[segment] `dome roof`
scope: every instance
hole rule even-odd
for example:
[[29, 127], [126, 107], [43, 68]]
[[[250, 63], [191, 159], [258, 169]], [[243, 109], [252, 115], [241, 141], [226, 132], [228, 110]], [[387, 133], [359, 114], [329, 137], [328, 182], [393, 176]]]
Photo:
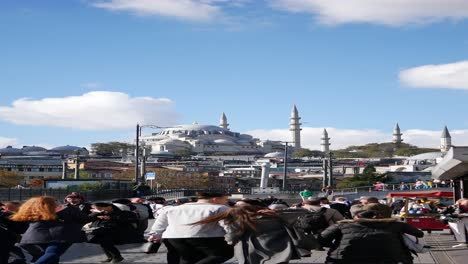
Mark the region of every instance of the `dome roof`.
[[270, 152], [272, 153], [268, 153], [263, 157], [268, 158], [284, 158], [284, 153], [282, 152]]
[[50, 151], [71, 151], [82, 150], [83, 148], [75, 146], [65, 145], [67, 146], [61, 146], [50, 149]]
[[196, 131], [200, 131], [219, 132], [226, 132], [230, 131], [221, 127], [210, 125], [195, 124], [191, 124], [189, 125], [182, 125], [165, 129], [163, 131], [171, 132], [174, 131], [192, 131], [192, 130]]
[[42, 152], [47, 151], [47, 149], [39, 146], [24, 146], [21, 150], [24, 152]]
[[245, 140], [237, 140], [236, 142], [241, 145], [251, 145], [251, 141], [249, 140], [243, 139]]
[[444, 156], [444, 153], [440, 152], [431, 152], [427, 153], [424, 153], [409, 157], [408, 160], [435, 160]]
[[17, 148], [13, 148], [12, 146], [8, 146], [5, 148], [0, 149], [0, 154], [5, 155], [20, 155], [22, 154], [22, 150]]

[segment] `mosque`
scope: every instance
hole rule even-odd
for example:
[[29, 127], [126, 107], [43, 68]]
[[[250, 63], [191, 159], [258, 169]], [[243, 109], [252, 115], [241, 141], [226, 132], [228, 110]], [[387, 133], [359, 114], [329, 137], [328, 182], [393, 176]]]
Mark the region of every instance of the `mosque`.
[[[211, 125], [204, 125], [196, 123], [186, 125], [182, 125], [164, 129], [158, 133], [154, 133], [150, 135], [142, 136], [141, 140], [152, 147], [152, 154], [175, 153], [178, 151], [189, 151], [195, 153], [206, 153], [257, 154], [276, 153], [284, 151], [284, 145], [281, 141], [261, 140], [250, 135], [237, 132], [231, 131], [225, 113], [222, 113], [219, 126]], [[292, 137], [292, 148], [301, 148], [300, 132], [301, 128], [300, 117], [296, 106], [294, 105], [291, 112], [290, 123], [290, 129]]]

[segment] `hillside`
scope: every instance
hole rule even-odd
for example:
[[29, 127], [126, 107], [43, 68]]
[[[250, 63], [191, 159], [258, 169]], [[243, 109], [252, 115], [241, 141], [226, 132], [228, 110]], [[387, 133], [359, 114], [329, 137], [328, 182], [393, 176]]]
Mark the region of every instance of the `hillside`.
[[399, 144], [398, 146], [393, 143], [390, 142], [386, 143], [371, 143], [366, 145], [360, 146], [350, 146], [344, 149], [336, 150], [333, 151], [334, 156], [338, 158], [379, 158], [383, 157], [404, 156], [411, 156], [423, 153], [440, 151], [439, 149], [425, 148], [419, 148], [419, 147], [404, 143]]

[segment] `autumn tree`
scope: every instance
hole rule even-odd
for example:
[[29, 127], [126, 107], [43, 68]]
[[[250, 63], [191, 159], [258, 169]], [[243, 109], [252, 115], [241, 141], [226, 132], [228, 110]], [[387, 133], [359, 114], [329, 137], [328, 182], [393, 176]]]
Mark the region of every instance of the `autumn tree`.
[[0, 187], [14, 187], [22, 183], [24, 179], [24, 176], [19, 176], [17, 173], [8, 171], [0, 170]]

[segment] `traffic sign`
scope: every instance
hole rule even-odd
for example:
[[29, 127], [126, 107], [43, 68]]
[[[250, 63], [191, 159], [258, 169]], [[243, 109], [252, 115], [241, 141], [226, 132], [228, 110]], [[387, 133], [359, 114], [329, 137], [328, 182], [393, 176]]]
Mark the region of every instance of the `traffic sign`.
[[146, 180], [155, 180], [156, 176], [155, 172], [147, 172], [146, 175]]

